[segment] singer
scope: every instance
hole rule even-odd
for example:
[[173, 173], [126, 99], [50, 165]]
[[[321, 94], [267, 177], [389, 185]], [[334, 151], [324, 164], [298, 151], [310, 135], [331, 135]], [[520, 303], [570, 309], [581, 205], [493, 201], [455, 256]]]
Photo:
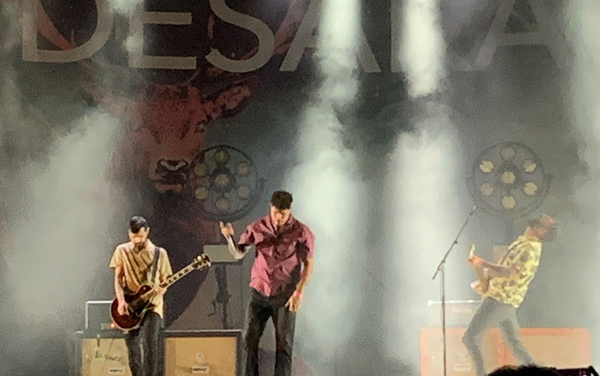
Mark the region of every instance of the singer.
[[542, 242], [552, 241], [556, 235], [556, 223], [553, 218], [545, 214], [540, 217], [529, 221], [525, 230], [509, 247], [507, 251], [497, 264], [490, 263], [474, 255], [470, 256], [468, 261], [476, 268], [486, 269], [484, 275], [488, 275], [489, 279], [483, 280], [473, 286], [476, 292], [480, 293], [484, 299], [483, 303], [472, 319], [463, 337], [463, 342], [469, 352], [475, 366], [477, 376], [485, 375], [484, 365], [480, 345], [483, 335], [488, 328], [499, 324], [502, 333], [516, 358], [523, 364], [533, 364], [534, 360], [531, 356], [518, 337], [518, 326], [516, 311], [524, 299], [530, 283], [534, 277], [540, 261], [542, 246]]
[[234, 232], [230, 223], [220, 223], [222, 235], [227, 239], [229, 252], [237, 259], [243, 258], [253, 244], [255, 248], [255, 258], [250, 279], [251, 295], [247, 315], [244, 338], [247, 355], [245, 376], [259, 376], [258, 352], [260, 340], [269, 317], [273, 320], [276, 338], [276, 355], [274, 376], [291, 376], [292, 350], [295, 325], [295, 315], [302, 302], [303, 290], [312, 273], [313, 267], [314, 237], [309, 228], [291, 215], [292, 195], [284, 191], [275, 191], [272, 196], [270, 204], [270, 214], [250, 224], [242, 234], [236, 245], [233, 239]]

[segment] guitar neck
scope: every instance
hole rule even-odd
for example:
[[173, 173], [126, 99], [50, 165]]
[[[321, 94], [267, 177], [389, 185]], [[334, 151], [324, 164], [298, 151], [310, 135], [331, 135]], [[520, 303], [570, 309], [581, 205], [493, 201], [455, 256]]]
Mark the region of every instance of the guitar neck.
[[[483, 281], [487, 276], [485, 275], [484, 270], [482, 267], [476, 266], [472, 266], [472, 267], [476, 274], [478, 279], [481, 281]], [[470, 246], [469, 253], [469, 257], [471, 257], [475, 256], [475, 246], [474, 244]]]
[[173, 284], [191, 272], [195, 269], [194, 264], [193, 262], [176, 273], [168, 277], [166, 281], [160, 284], [161, 289], [162, 288], [166, 288]]
[[[176, 273], [167, 278], [167, 280], [159, 285], [160, 288], [167, 288], [188, 274], [195, 269], [194, 264], [196, 263], [192, 263], [180, 270]], [[143, 299], [150, 299], [156, 295], [156, 290], [152, 289], [142, 296]]]

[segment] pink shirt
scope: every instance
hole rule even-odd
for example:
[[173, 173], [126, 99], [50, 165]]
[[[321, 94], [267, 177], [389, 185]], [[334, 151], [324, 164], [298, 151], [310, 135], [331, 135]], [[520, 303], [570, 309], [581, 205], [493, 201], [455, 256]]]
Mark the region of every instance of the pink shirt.
[[246, 246], [254, 244], [256, 249], [254, 262], [251, 274], [250, 286], [265, 296], [272, 296], [280, 293], [293, 291], [300, 278], [302, 263], [308, 258], [312, 258], [314, 250], [314, 236], [307, 226], [291, 216], [287, 223], [276, 231], [269, 215], [250, 224], [240, 238], [238, 246]]

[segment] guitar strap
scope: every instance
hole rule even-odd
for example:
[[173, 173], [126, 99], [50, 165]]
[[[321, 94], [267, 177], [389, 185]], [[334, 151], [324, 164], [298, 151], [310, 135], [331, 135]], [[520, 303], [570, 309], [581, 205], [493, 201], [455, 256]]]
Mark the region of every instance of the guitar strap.
[[[157, 246], [155, 246], [154, 258], [153, 259], [151, 277], [151, 283], [150, 281], [151, 286], [154, 286], [154, 282], [156, 278], [157, 270], [158, 258], [159, 260], [161, 248]], [[161, 330], [164, 326], [164, 320], [160, 320], [160, 324]]]
[[158, 260], [160, 256], [160, 252], [161, 248], [157, 246], [155, 246], [154, 256], [153, 259], [151, 272], [151, 276], [150, 285], [152, 285], [153, 287], [156, 277]]

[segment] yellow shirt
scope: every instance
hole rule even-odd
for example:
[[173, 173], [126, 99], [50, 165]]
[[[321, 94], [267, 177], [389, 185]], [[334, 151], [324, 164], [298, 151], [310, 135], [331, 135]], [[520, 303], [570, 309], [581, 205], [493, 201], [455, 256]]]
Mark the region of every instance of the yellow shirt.
[[532, 237], [520, 236], [510, 245], [507, 252], [504, 257], [500, 260], [499, 265], [514, 268], [515, 272], [506, 277], [495, 277], [490, 280], [489, 287], [485, 296], [490, 297], [502, 303], [511, 305], [518, 308], [522, 302], [528, 290], [529, 284], [533, 279], [539, 265], [541, 254], [542, 244], [538, 238]]
[[[124, 275], [122, 285], [126, 292], [135, 293], [143, 284], [149, 284], [152, 277], [151, 272], [154, 253], [157, 248], [149, 239], [147, 245], [143, 250], [136, 252], [132, 242], [125, 243], [118, 246], [115, 250], [109, 265], [111, 268], [122, 267]], [[172, 271], [167, 252], [161, 247], [157, 267], [155, 281], [155, 286], [165, 281], [168, 277], [172, 275]], [[150, 302], [154, 305], [153, 311], [163, 317], [163, 296], [159, 295], [152, 298]]]

